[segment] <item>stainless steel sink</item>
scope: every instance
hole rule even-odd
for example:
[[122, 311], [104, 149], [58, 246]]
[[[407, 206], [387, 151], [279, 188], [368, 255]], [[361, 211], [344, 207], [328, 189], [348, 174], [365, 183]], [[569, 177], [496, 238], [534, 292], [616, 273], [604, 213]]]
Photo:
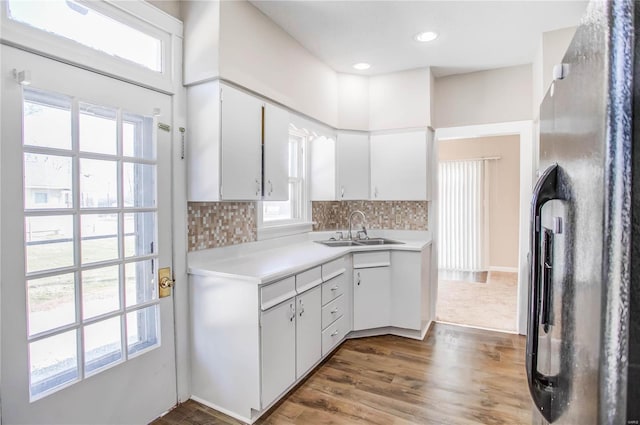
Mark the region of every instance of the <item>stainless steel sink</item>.
[[371, 238], [369, 239], [364, 239], [355, 241], [356, 244], [361, 245], [383, 245], [400, 244], [404, 244], [404, 242], [401, 242], [384, 238]]
[[402, 242], [396, 241], [384, 238], [373, 238], [369, 239], [347, 240], [332, 240], [314, 241], [330, 247], [362, 246], [379, 245], [404, 244]]
[[349, 240], [325, 240], [321, 241], [314, 241], [316, 242], [331, 247], [341, 247], [352, 246], [356, 246], [358, 245], [355, 241]]

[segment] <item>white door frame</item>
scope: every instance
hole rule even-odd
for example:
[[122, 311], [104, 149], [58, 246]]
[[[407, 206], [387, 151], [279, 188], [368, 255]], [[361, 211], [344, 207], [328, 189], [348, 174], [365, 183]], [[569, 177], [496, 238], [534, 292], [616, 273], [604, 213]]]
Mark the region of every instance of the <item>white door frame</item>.
[[[517, 333], [525, 335], [526, 331], [527, 320], [528, 284], [527, 278], [529, 273], [527, 257], [529, 250], [529, 208], [535, 176], [535, 161], [537, 157], [534, 142], [534, 121], [520, 121], [442, 128], [437, 129], [435, 135], [436, 144], [443, 140], [509, 135], [520, 135], [520, 186], [519, 231], [519, 249], [517, 299]], [[433, 228], [432, 233], [437, 234], [438, 228]]]

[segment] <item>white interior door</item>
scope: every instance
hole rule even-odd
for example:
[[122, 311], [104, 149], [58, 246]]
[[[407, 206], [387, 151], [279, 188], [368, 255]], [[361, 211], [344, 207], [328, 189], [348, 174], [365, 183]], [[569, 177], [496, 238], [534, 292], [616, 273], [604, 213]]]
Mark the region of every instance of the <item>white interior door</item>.
[[[159, 123], [171, 123], [171, 97], [2, 45], [2, 107], [1, 222], [2, 416], [3, 423], [147, 423], [176, 403], [176, 379], [172, 297], [158, 299], [157, 278], [159, 267], [171, 266], [171, 158], [170, 133], [157, 128]], [[30, 71], [30, 85], [19, 85], [13, 76], [13, 69]]]

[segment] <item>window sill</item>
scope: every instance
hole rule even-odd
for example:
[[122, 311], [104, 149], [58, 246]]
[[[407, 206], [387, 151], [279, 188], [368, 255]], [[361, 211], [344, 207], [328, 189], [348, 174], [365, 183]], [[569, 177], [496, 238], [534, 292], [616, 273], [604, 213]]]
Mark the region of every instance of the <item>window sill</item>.
[[293, 235], [302, 233], [311, 232], [313, 224], [312, 222], [294, 222], [296, 223], [276, 224], [257, 228], [257, 240], [264, 240]]

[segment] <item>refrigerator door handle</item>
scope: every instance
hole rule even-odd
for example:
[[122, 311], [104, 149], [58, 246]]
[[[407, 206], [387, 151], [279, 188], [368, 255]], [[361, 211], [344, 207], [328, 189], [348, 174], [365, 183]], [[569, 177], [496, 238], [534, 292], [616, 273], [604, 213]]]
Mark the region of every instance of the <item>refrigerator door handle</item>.
[[[545, 203], [555, 199], [560, 199], [557, 189], [557, 180], [558, 164], [553, 164], [544, 171], [538, 181], [533, 193], [531, 209], [530, 271], [529, 280], [528, 319], [526, 349], [526, 364], [529, 389], [535, 405], [548, 422], [553, 422], [556, 418], [551, 404], [557, 383], [557, 376], [548, 376], [538, 372], [538, 342], [539, 326], [542, 321], [546, 332], [548, 329], [548, 303], [550, 299], [548, 293], [550, 289], [548, 279], [548, 270], [544, 269], [544, 276], [541, 276], [541, 272], [546, 265], [543, 261], [541, 249], [541, 236], [543, 232], [541, 220], [541, 211]], [[551, 240], [545, 240], [545, 249], [549, 249]]]

